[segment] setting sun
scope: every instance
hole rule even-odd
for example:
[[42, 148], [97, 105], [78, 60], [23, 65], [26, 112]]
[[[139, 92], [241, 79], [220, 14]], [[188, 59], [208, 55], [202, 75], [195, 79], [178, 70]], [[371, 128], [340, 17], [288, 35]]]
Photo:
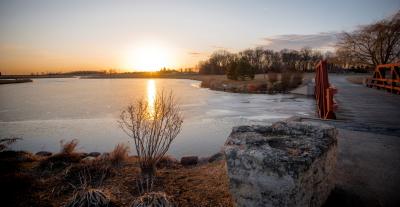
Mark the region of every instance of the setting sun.
[[164, 46], [160, 44], [152, 43], [143, 43], [145, 44], [138, 45], [128, 54], [127, 59], [127, 65], [129, 69], [136, 71], [157, 71], [164, 67], [168, 67], [170, 64], [170, 55], [171, 51], [170, 51]]

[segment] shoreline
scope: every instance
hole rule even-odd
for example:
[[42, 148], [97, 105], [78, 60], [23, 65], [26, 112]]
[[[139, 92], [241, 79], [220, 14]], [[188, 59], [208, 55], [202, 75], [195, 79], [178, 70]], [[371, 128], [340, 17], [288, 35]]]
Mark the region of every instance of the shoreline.
[[275, 78], [279, 78], [271, 82], [268, 74], [257, 74], [253, 80], [231, 80], [227, 79], [226, 75], [211, 75], [189, 74], [161, 74], [157, 73], [155, 74], [122, 74], [106, 75], [84, 76], [79, 78], [84, 79], [112, 79], [147, 78], [174, 79], [184, 79], [200, 81], [200, 88], [208, 88], [215, 91], [221, 91], [233, 93], [260, 94], [277, 94], [281, 93], [283, 94], [288, 93], [292, 90], [297, 88], [302, 85], [303, 82], [309, 79], [307, 74], [306, 79], [301, 76], [300, 80], [293, 78], [294, 73], [290, 74], [289, 80], [282, 80], [282, 76], [279, 72], [275, 74]]
[[[284, 81], [279, 78], [271, 82], [268, 75], [261, 74], [257, 74], [253, 80], [231, 80], [227, 79], [226, 75], [203, 75], [191, 73], [182, 74], [176, 73], [131, 73], [127, 74], [116, 74], [94, 75], [84, 75], [80, 76], [76, 75], [40, 75], [36, 76], [26, 75], [6, 75], [0, 77], [0, 81], [13, 78], [14, 79], [23, 78], [23, 79], [31, 78], [68, 78], [91, 79], [164, 79], [183, 79], [200, 81], [200, 88], [208, 88], [215, 91], [221, 91], [233, 93], [258, 94], [283, 94], [288, 93], [292, 90], [298, 88], [303, 82], [307, 80], [309, 75], [306, 75], [307, 77], [300, 80], [292, 81], [288, 80]], [[275, 78], [283, 76], [280, 74], [276, 73]], [[29, 79], [30, 80], [25, 82], [33, 82]]]
[[27, 79], [25, 78], [21, 79], [15, 78], [17, 79], [0, 79], [0, 84], [11, 84], [22, 83], [33, 82], [33, 80], [31, 79]]

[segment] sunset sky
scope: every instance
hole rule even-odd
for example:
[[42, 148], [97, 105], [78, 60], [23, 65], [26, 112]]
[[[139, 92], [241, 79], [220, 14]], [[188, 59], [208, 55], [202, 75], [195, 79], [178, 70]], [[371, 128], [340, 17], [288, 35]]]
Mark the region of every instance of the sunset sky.
[[100, 70], [113, 68], [125, 71], [142, 70], [164, 66], [174, 68], [195, 66], [199, 60], [204, 60], [215, 50], [224, 49], [234, 52], [244, 49], [262, 46], [277, 50], [284, 48], [298, 49], [305, 46], [326, 50], [330, 50], [336, 39], [336, 34], [342, 31], [351, 31], [359, 25], [371, 23], [394, 14], [400, 7], [400, 0], [304, 0], [248, 1], [244, 0], [180, 1], [134, 1], [70, 0], [66, 1], [56, 0], [0, 0], [0, 71], [4, 74], [21, 74], [35, 72], [60, 72], [78, 70]]

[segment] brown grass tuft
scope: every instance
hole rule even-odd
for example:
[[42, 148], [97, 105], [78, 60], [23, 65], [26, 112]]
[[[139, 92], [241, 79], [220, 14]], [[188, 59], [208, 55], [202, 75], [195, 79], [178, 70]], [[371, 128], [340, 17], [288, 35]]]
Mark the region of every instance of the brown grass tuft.
[[64, 181], [69, 183], [69, 185], [77, 187], [84, 185], [96, 188], [102, 186], [104, 181], [108, 178], [113, 176], [115, 173], [113, 169], [106, 163], [102, 160], [97, 160], [87, 163], [82, 163], [78, 164], [66, 169], [64, 173]]
[[110, 154], [108, 158], [112, 166], [117, 167], [121, 167], [123, 162], [127, 159], [129, 151], [129, 146], [125, 144], [121, 143], [119, 145], [118, 143]]
[[68, 153], [59, 153], [54, 155], [53, 155], [45, 159], [40, 161], [39, 168], [40, 170], [49, 171], [64, 169], [64, 168], [69, 166], [73, 163], [79, 163], [82, 157], [80, 154], [76, 153], [66, 154]]
[[60, 141], [61, 149], [60, 153], [65, 154], [71, 154], [77, 151], [76, 150], [76, 149], [79, 143], [80, 142], [76, 139], [74, 139], [72, 140], [64, 143], [64, 140], [62, 140]]
[[66, 206], [67, 207], [108, 207], [110, 202], [110, 198], [102, 191], [98, 189], [87, 188], [84, 188], [77, 190], [74, 194], [72, 198]]

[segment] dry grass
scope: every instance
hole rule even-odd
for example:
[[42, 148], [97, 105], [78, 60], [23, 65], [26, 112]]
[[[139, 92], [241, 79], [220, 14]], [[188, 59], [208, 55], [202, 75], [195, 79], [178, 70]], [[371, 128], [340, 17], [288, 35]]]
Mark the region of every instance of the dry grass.
[[78, 163], [80, 162], [82, 158], [82, 154], [81, 154], [75, 151], [78, 145], [79, 141], [75, 139], [72, 140], [64, 143], [64, 140], [60, 141], [60, 143], [61, 149], [59, 153], [53, 155], [42, 160], [41, 161], [39, 165], [39, 169], [45, 173], [49, 173], [49, 171], [57, 170], [55, 171], [61, 170], [69, 166], [73, 163]]
[[61, 170], [69, 166], [73, 163], [79, 163], [82, 158], [81, 154], [75, 153], [69, 153], [71, 154], [63, 153], [58, 153], [40, 161], [39, 167], [40, 171], [41, 169], [43, 172], [56, 170]]
[[[172, 201], [175, 206], [185, 207], [200, 206], [214, 206], [229, 207], [234, 206], [229, 192], [227, 171], [224, 162], [226, 161], [219, 161], [214, 163], [188, 168], [181, 167], [173, 169], [167, 168], [159, 169], [154, 184], [153, 190], [158, 192], [162, 191], [171, 197]], [[142, 194], [137, 185], [137, 180], [140, 174], [139, 166], [131, 165], [131, 158], [128, 159], [128, 164], [119, 170], [116, 175], [110, 179], [107, 179], [102, 188], [108, 189], [117, 200], [112, 200], [119, 206], [126, 206], [132, 203], [134, 199]]]
[[[41, 176], [37, 174], [36, 167], [42, 161], [35, 161], [31, 162], [22, 169], [28, 177], [20, 179], [22, 183], [12, 181], [2, 174], [1, 184], [9, 180], [9, 184], [14, 186], [13, 188], [5, 186], [8, 191], [8, 195], [12, 196], [6, 206], [64, 206], [69, 203], [72, 206], [73, 201], [87, 200], [88, 196], [87, 192], [81, 191], [83, 188], [92, 189], [100, 189], [110, 201], [110, 206], [128, 206], [138, 197], [143, 195], [137, 187], [137, 181], [141, 174], [137, 157], [133, 156], [127, 158], [124, 165], [119, 168], [112, 168], [109, 162], [101, 159], [86, 163], [71, 163], [61, 171], [49, 171], [49, 176]], [[173, 168], [166, 167], [158, 170], [154, 184], [154, 192], [165, 192], [171, 199], [170, 201], [176, 206], [233, 206], [228, 186], [228, 180], [224, 160], [212, 163], [188, 168], [183, 167], [178, 164]], [[103, 176], [107, 173], [107, 168], [111, 170], [111, 174]], [[100, 201], [99, 197], [96, 193], [96, 201]]]
[[229, 190], [229, 183], [225, 164], [225, 160], [192, 168], [185, 168], [174, 170], [169, 170], [161, 171], [159, 179], [162, 183], [158, 183], [159, 186], [164, 186], [162, 190], [173, 197], [174, 203], [178, 206], [186, 207], [197, 206], [233, 206], [233, 202]]
[[84, 188], [80, 189], [75, 192], [74, 193], [72, 198], [66, 206], [67, 207], [108, 207], [110, 202], [110, 200], [108, 196], [102, 191], [98, 189], [88, 188]]
[[76, 139], [74, 139], [70, 141], [64, 143], [64, 140], [62, 140], [60, 141], [61, 149], [60, 153], [63, 154], [71, 154], [77, 151], [76, 150], [76, 149], [79, 143], [80, 142]]
[[133, 207], [170, 207], [174, 206], [170, 201], [170, 196], [167, 195], [163, 192], [149, 192], [151, 193], [146, 193], [143, 195], [135, 199], [133, 202], [130, 206]]
[[121, 143], [119, 145], [118, 143], [110, 154], [108, 158], [112, 166], [117, 167], [121, 167], [124, 161], [127, 159], [129, 151], [129, 146], [125, 144]]
[[102, 160], [97, 160], [87, 163], [80, 163], [69, 168], [65, 170], [64, 175], [64, 181], [75, 188], [79, 188], [80, 186], [84, 185], [95, 188], [102, 186], [105, 180], [115, 175], [115, 171], [109, 164]]

